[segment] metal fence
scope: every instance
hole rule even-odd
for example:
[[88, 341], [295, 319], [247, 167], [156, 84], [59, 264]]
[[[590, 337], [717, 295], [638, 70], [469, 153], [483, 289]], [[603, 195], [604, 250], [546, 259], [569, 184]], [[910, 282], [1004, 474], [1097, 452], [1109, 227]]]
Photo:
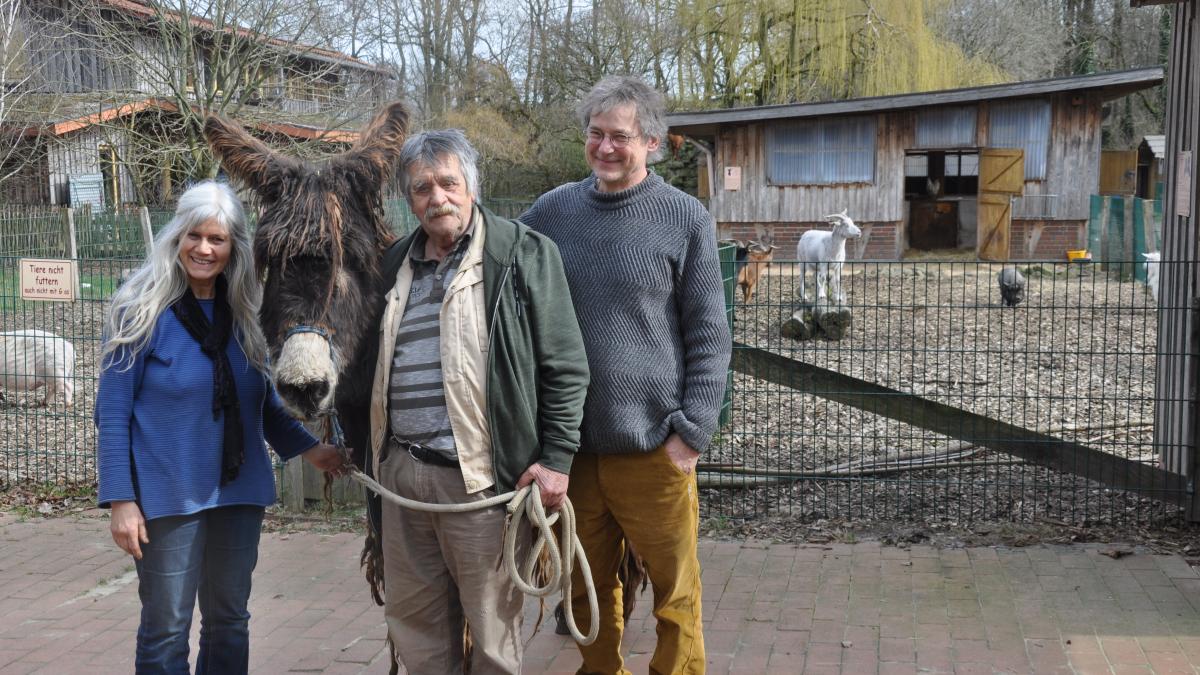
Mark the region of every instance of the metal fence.
[[1025, 279], [1024, 301], [1012, 308], [1003, 304], [997, 280], [1001, 265], [976, 262], [846, 262], [841, 277], [846, 304], [812, 310], [815, 291], [810, 270], [806, 303], [797, 296], [800, 267], [793, 261], [775, 260], [746, 303], [734, 288], [734, 360], [729, 416], [699, 470], [705, 512], [715, 516], [913, 520], [925, 522], [1029, 521], [1129, 525], [1175, 517], [1188, 498], [1187, 479], [1163, 469], [1162, 460], [1191, 450], [1157, 446], [1154, 431], [1157, 312], [1147, 285], [1133, 280], [1134, 264], [1044, 263], [1018, 266]]
[[[61, 363], [61, 350], [50, 340], [39, 338], [19, 341], [0, 335], [0, 386], [4, 397], [0, 404], [0, 490], [16, 484], [48, 483], [69, 484], [95, 480], [95, 430], [90, 416], [94, 407], [99, 339], [106, 299], [116, 287], [122, 269], [137, 261], [105, 260], [78, 260], [79, 273], [79, 299], [74, 302], [23, 301], [20, 295], [18, 257], [0, 257], [0, 332], [47, 331], [71, 343], [75, 356], [69, 365]], [[73, 401], [68, 406], [64, 394], [46, 397], [50, 385], [62, 391], [64, 382], [45, 383], [32, 390], [28, 387], [56, 375], [64, 376], [73, 387]], [[25, 374], [35, 374], [35, 380], [23, 380]]]
[[[0, 211], [0, 332], [46, 331], [67, 340], [74, 349], [73, 366], [62, 374], [73, 384], [73, 402], [68, 406], [61, 394], [47, 401], [45, 384], [31, 391], [22, 376], [44, 367], [47, 353], [52, 358], [56, 348], [46, 338], [32, 339], [32, 345], [17, 347], [15, 342], [0, 342], [0, 469], [0, 489], [23, 483], [74, 483], [95, 481], [95, 430], [90, 416], [94, 407], [100, 337], [106, 302], [126, 273], [140, 265], [145, 253], [142, 218], [146, 218], [155, 233], [171, 219], [170, 211], [91, 212], [87, 209], [71, 210], [78, 250], [79, 299], [72, 303], [22, 300], [19, 285], [19, 260], [24, 257], [67, 259], [67, 210], [44, 208]], [[396, 234], [406, 234], [419, 225], [403, 200], [389, 200], [384, 208]], [[519, 215], [531, 202], [516, 200], [493, 200], [485, 204], [502, 215]]]
[[[747, 302], [733, 283], [738, 270], [731, 258], [726, 270], [735, 347], [728, 404], [719, 433], [700, 467], [704, 513], [709, 516], [873, 519], [965, 522], [1046, 520], [1078, 524], [1141, 524], [1175, 516], [1190, 497], [1186, 478], [1192, 449], [1156, 443], [1154, 426], [1155, 400], [1158, 311], [1145, 283], [1135, 280], [1135, 263], [1018, 265], [1026, 281], [1022, 303], [1005, 307], [996, 281], [1001, 265], [975, 262], [847, 262], [841, 275], [846, 304], [811, 312], [812, 279], [806, 303], [797, 298], [798, 264], [776, 259], [762, 276]], [[94, 431], [91, 420], [104, 301], [139, 258], [78, 259], [80, 299], [73, 303], [21, 301], [16, 256], [0, 257], [0, 331], [45, 330], [63, 337], [75, 346], [73, 406], [59, 398], [42, 407], [44, 388], [32, 392], [5, 385], [0, 410], [0, 489], [22, 482], [94, 481]], [[416, 225], [397, 215], [394, 220], [398, 233]], [[401, 203], [388, 205], [389, 214], [408, 213]], [[1, 363], [1, 385], [14, 369]], [[524, 202], [500, 207], [523, 211]]]

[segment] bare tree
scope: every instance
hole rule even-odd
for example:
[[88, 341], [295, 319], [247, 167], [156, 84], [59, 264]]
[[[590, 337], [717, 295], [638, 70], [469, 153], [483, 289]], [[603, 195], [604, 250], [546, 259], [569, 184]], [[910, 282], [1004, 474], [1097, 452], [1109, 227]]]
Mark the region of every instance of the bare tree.
[[1067, 28], [1060, 19], [1061, 8], [1046, 0], [955, 0], [931, 17], [931, 24], [937, 32], [960, 46], [967, 55], [983, 59], [1005, 70], [1018, 80], [1040, 79], [1054, 75], [1059, 69], [1068, 35]]
[[418, 90], [418, 102], [425, 117], [438, 120], [452, 106], [471, 100], [473, 95], [472, 74], [475, 64], [475, 56], [486, 15], [483, 0], [391, 0], [389, 20], [391, 46], [404, 55], [404, 62], [413, 66], [406, 71]]
[[134, 175], [137, 186], [148, 183], [137, 175], [171, 171], [185, 178], [213, 176], [218, 168], [202, 136], [204, 115], [212, 112], [248, 121], [282, 122], [320, 130], [354, 127], [374, 109], [378, 73], [328, 48], [300, 42], [316, 18], [312, 12], [288, 0], [207, 0], [202, 14], [194, 13], [195, 4], [186, 0], [162, 0], [141, 10], [115, 9], [107, 0], [76, 0], [72, 10], [92, 17], [78, 33], [106, 62], [118, 65], [112, 95], [151, 101], [143, 110], [102, 122], [104, 128], [121, 154], [120, 160]]

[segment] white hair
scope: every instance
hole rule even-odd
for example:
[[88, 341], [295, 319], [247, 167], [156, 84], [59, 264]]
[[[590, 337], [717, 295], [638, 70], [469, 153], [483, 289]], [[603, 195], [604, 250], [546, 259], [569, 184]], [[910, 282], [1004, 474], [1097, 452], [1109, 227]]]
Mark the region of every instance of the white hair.
[[[180, 258], [181, 246], [187, 234], [204, 223], [214, 221], [226, 230], [232, 244], [230, 258], [223, 272], [227, 282], [227, 299], [232, 314], [234, 335], [250, 362], [258, 369], [266, 371], [267, 345], [257, 320], [261, 297], [261, 287], [255, 275], [251, 243], [242, 205], [229, 185], [205, 180], [190, 188], [180, 196], [174, 217], [156, 236], [147, 259], [112, 296], [104, 325], [105, 340], [101, 353], [101, 367], [117, 367], [123, 371], [132, 366], [134, 359], [149, 343], [160, 315], [183, 296], [189, 285], [188, 276]], [[120, 352], [122, 356], [114, 362], [113, 357]]]
[[477, 200], [481, 199], [477, 163], [479, 155], [459, 128], [427, 131], [410, 136], [403, 145], [399, 160], [399, 186], [408, 204], [412, 204], [410, 168], [414, 165], [420, 164], [430, 168], [441, 166], [448, 157], [455, 157], [472, 196]]

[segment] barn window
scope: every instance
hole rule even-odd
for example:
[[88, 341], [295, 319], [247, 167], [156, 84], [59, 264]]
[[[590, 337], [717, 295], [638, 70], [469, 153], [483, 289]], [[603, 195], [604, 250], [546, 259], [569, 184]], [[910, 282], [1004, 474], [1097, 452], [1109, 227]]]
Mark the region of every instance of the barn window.
[[954, 148], [975, 146], [976, 122], [976, 109], [972, 107], [949, 107], [922, 110], [917, 114], [916, 147], [923, 148]]
[[871, 183], [874, 177], [876, 126], [874, 117], [852, 117], [795, 121], [776, 124], [769, 127], [767, 136], [768, 152], [768, 181], [775, 185], [816, 185], [846, 183]]
[[1002, 148], [1017, 148], [1024, 149], [1025, 180], [1041, 180], [1046, 178], [1047, 157], [1049, 145], [1051, 113], [1050, 103], [1046, 101], [1018, 101], [1018, 102], [994, 104], [991, 108], [989, 126], [989, 147]]

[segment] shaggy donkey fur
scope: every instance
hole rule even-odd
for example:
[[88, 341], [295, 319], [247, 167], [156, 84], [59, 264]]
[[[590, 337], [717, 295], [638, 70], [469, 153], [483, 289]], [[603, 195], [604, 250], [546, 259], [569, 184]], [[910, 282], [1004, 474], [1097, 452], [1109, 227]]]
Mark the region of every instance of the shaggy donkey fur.
[[[371, 371], [378, 346], [377, 331], [386, 292], [381, 275], [382, 252], [395, 240], [383, 217], [382, 190], [392, 176], [409, 126], [409, 109], [397, 101], [379, 113], [351, 149], [322, 163], [311, 163], [277, 153], [232, 122], [213, 115], [205, 123], [205, 136], [228, 174], [256, 192], [261, 203], [255, 242], [256, 265], [265, 282], [260, 321], [271, 350], [274, 383], [282, 400], [296, 416], [310, 421], [337, 409], [355, 465], [369, 468], [369, 411]], [[368, 533], [361, 560], [375, 602], [381, 605], [384, 588], [381, 543], [379, 537], [380, 503], [377, 497], [368, 501]], [[315, 328], [325, 334], [292, 331], [299, 327]]]

